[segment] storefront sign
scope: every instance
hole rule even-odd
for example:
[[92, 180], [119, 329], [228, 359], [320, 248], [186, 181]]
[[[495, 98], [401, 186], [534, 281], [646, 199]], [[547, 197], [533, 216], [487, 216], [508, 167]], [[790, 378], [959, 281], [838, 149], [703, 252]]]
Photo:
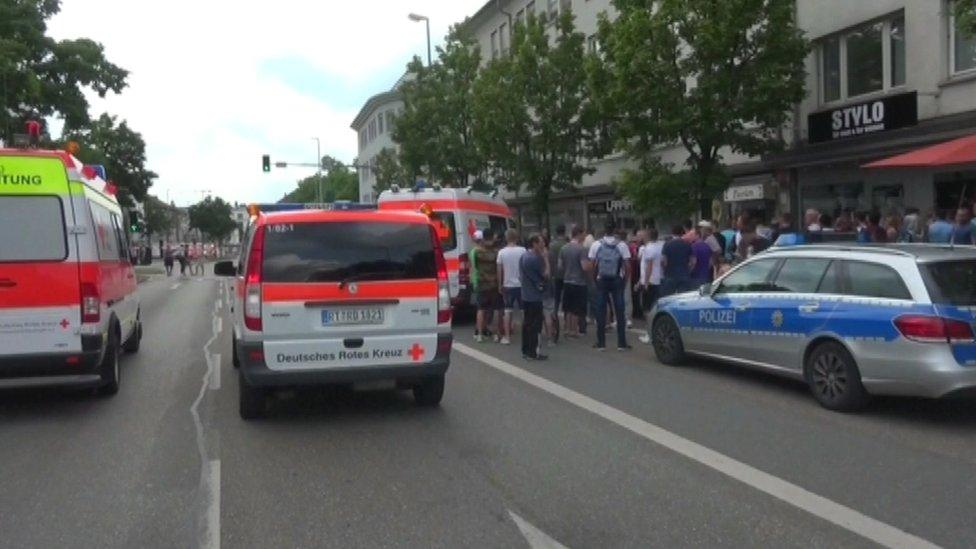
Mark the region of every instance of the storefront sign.
[[737, 202], [751, 200], [760, 200], [764, 198], [765, 194], [764, 189], [764, 185], [760, 184], [735, 186], [728, 188], [725, 192], [725, 202]]
[[912, 126], [918, 124], [918, 105], [916, 92], [909, 92], [810, 114], [808, 120], [810, 143], [816, 143], [849, 138]]
[[608, 212], [613, 212], [628, 211], [633, 210], [633, 203], [629, 200], [608, 200], [605, 205]]

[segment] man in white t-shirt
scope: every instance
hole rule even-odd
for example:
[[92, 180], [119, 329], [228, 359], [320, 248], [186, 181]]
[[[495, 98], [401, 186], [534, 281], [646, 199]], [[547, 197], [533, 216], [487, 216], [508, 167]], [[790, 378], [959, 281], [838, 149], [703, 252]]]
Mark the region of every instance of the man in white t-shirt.
[[[647, 230], [648, 238], [648, 243], [640, 249], [640, 283], [644, 290], [643, 304], [648, 312], [653, 307], [660, 294], [660, 286], [662, 278], [662, 267], [661, 263], [663, 244], [659, 239], [659, 232], [655, 229]], [[650, 335], [641, 335], [640, 341], [646, 344], [650, 343]], [[648, 330], [650, 330], [651, 318], [647, 316]]]
[[507, 246], [497, 253], [498, 279], [501, 283], [499, 289], [502, 294], [504, 302], [504, 325], [505, 333], [501, 334], [501, 344], [510, 345], [513, 328], [513, 313], [516, 307], [521, 305], [521, 279], [520, 264], [522, 256], [526, 253], [526, 249], [518, 244], [518, 234], [516, 230], [510, 228], [506, 233]]

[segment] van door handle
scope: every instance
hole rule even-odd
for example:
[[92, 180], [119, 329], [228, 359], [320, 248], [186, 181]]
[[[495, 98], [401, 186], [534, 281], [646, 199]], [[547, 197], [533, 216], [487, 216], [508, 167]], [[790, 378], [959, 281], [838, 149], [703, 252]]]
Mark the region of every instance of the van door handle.
[[799, 312], [806, 313], [813, 313], [817, 311], [820, 307], [820, 303], [809, 303], [798, 306]]
[[0, 288], [12, 288], [16, 286], [17, 284], [16, 282], [10, 279], [0, 279]]

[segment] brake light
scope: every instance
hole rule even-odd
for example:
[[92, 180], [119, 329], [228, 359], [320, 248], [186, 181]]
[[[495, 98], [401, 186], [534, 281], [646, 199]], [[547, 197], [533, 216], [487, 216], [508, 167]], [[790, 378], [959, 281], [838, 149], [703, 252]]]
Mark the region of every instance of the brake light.
[[899, 331], [906, 339], [927, 343], [952, 343], [971, 342], [975, 339], [972, 329], [969, 323], [962, 321], [933, 316], [921, 315], [904, 315], [895, 319], [894, 324]]
[[438, 289], [437, 300], [438, 313], [437, 318], [439, 324], [449, 323], [451, 321], [452, 313], [449, 281], [447, 267], [439, 237], [435, 228], [431, 225], [431, 237], [433, 242], [437, 274]]
[[101, 300], [96, 286], [91, 283], [81, 283], [81, 315], [83, 323], [98, 323], [100, 320], [100, 312]]
[[252, 331], [262, 331], [262, 295], [263, 255], [265, 227], [261, 225], [255, 232], [248, 258], [245, 274], [245, 288], [244, 321], [246, 328]]

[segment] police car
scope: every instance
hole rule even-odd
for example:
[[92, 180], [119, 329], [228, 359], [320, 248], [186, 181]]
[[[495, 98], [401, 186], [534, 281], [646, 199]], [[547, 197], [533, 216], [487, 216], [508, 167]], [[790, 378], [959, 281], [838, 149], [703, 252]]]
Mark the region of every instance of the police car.
[[768, 251], [741, 264], [719, 280], [694, 291], [660, 299], [651, 315], [651, 341], [661, 363], [678, 364], [688, 355], [717, 359], [769, 371], [805, 381], [820, 404], [832, 410], [852, 411], [864, 406], [869, 395], [895, 395], [937, 397], [968, 392], [976, 386], [976, 248], [909, 244], [881, 246], [814, 245]]
[[137, 352], [143, 335], [134, 269], [129, 257], [129, 246], [120, 206], [100, 167], [83, 165], [66, 151], [0, 149], [0, 218], [6, 233], [0, 240], [0, 387], [75, 386], [97, 387], [105, 394], [114, 394], [120, 389], [119, 356], [121, 350]]
[[411, 389], [419, 406], [436, 406], [442, 398], [452, 341], [450, 296], [447, 269], [440, 240], [428, 216], [414, 212], [357, 211], [348, 209], [256, 212], [246, 234], [239, 263], [220, 262], [215, 265], [216, 275], [235, 277], [233, 337], [233, 362], [239, 369], [239, 408], [242, 419], [262, 416], [269, 391], [280, 388], [328, 384], [351, 385], [394, 381], [397, 387]]

